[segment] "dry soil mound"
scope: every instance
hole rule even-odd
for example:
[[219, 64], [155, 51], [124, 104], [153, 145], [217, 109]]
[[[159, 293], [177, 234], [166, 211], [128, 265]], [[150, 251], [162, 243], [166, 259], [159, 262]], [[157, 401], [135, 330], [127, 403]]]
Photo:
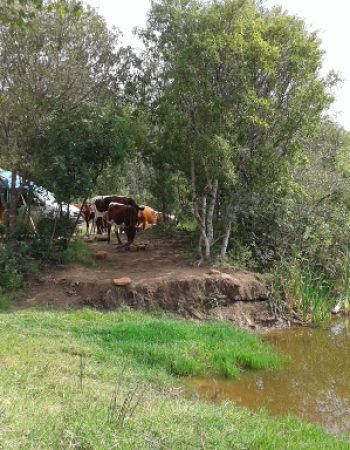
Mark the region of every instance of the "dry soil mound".
[[[51, 305], [57, 307], [78, 307], [87, 306], [106, 309], [113, 309], [124, 306], [149, 310], [159, 309], [179, 314], [187, 318], [192, 318], [201, 320], [210, 319], [229, 320], [240, 326], [249, 327], [270, 326], [279, 323], [270, 312], [268, 304], [269, 288], [251, 273], [243, 271], [211, 271], [207, 268], [197, 268], [186, 264], [179, 240], [148, 239], [147, 250], [139, 252], [127, 252], [119, 249], [114, 245], [108, 245], [104, 242], [95, 241], [89, 244], [93, 255], [100, 251], [107, 252], [106, 258], [96, 260], [96, 266], [90, 267], [75, 265], [54, 272], [43, 274], [28, 286], [27, 294], [18, 304], [23, 307]], [[131, 281], [124, 286], [116, 286], [113, 279], [129, 277]]]

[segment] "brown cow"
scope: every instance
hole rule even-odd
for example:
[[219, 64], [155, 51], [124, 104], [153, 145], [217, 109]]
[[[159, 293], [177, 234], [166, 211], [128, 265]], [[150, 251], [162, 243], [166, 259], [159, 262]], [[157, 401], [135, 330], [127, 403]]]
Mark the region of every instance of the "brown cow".
[[[96, 229], [98, 219], [104, 217], [108, 210], [109, 204], [113, 202], [116, 203], [133, 206], [137, 211], [143, 208], [139, 207], [133, 199], [129, 197], [113, 195], [109, 196], [97, 196], [92, 199], [91, 204], [93, 211], [95, 215], [95, 227]], [[97, 227], [98, 234], [101, 234], [101, 228]]]
[[138, 216], [138, 223], [139, 229], [141, 226], [144, 231], [146, 229], [153, 225], [157, 224], [157, 215], [155, 211], [151, 208], [150, 207], [141, 205], [144, 209], [144, 210], [139, 211]]
[[92, 221], [95, 217], [95, 215], [92, 209], [91, 204], [87, 203], [86, 203], [82, 206], [81, 213], [81, 214], [85, 221], [87, 230], [87, 233], [89, 233], [89, 227], [90, 221]]
[[136, 207], [115, 202], [111, 202], [108, 207], [107, 217], [108, 227], [108, 244], [110, 241], [110, 235], [111, 227], [113, 223], [116, 225], [116, 234], [119, 244], [122, 244], [119, 234], [119, 229], [122, 225], [128, 239], [127, 246], [129, 247], [134, 241], [137, 229], [138, 221], [138, 215], [139, 207]]

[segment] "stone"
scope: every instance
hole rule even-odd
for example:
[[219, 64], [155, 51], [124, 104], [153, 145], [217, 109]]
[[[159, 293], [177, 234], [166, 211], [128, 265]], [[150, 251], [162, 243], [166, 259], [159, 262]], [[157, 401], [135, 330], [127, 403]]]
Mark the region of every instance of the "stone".
[[106, 236], [96, 236], [95, 239], [97, 241], [107, 241], [108, 239], [108, 237]]
[[107, 259], [107, 252], [105, 251], [97, 251], [95, 254], [96, 258], [99, 259]]
[[332, 314], [339, 314], [337, 313], [341, 312], [342, 307], [341, 303], [338, 303], [331, 311]]
[[222, 273], [221, 276], [223, 279], [229, 280], [233, 281], [231, 275], [224, 273]]
[[130, 284], [131, 283], [131, 279], [128, 277], [121, 277], [123, 278], [113, 279], [113, 284], [117, 286], [126, 286]]
[[221, 273], [219, 270], [212, 268], [208, 271], [208, 274], [213, 275], [220, 275]]

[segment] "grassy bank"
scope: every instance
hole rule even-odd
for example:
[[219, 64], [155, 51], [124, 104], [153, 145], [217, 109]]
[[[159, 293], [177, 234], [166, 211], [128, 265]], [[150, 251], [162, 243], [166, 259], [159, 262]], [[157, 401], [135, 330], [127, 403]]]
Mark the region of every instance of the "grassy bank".
[[128, 312], [104, 314], [89, 310], [74, 312], [38, 311], [31, 310], [0, 314], [0, 449], [7, 449], [137, 449], [244, 449], [293, 449], [297, 448], [324, 449], [350, 448], [348, 444], [294, 418], [269, 418], [264, 412], [254, 413], [229, 403], [218, 405], [196, 400], [184, 399], [174, 385], [174, 374], [191, 373], [219, 373], [235, 377], [241, 368], [265, 367], [278, 365], [278, 357], [251, 335], [222, 324], [193, 324], [168, 318]]

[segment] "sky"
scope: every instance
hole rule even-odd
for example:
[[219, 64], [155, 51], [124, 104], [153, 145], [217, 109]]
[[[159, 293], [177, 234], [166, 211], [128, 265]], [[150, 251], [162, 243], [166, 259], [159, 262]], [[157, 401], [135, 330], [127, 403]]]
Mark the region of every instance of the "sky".
[[[334, 69], [342, 79], [341, 85], [334, 91], [335, 101], [331, 111], [332, 116], [343, 126], [350, 131], [350, 59], [347, 47], [350, 43], [350, 27], [349, 23], [350, 13], [350, 0], [333, 0], [329, 2], [325, 0], [264, 0], [265, 6], [270, 7], [276, 5], [282, 6], [283, 10], [287, 10], [291, 14], [296, 15], [305, 20], [309, 30], [317, 30], [322, 41], [321, 48], [325, 50], [323, 75]], [[135, 47], [140, 46], [139, 42], [132, 32], [134, 27], [143, 27], [146, 22], [147, 11], [150, 7], [151, 0], [86, 0], [90, 5], [98, 9], [99, 13], [105, 17], [108, 26], [115, 26], [123, 32], [125, 42]]]

